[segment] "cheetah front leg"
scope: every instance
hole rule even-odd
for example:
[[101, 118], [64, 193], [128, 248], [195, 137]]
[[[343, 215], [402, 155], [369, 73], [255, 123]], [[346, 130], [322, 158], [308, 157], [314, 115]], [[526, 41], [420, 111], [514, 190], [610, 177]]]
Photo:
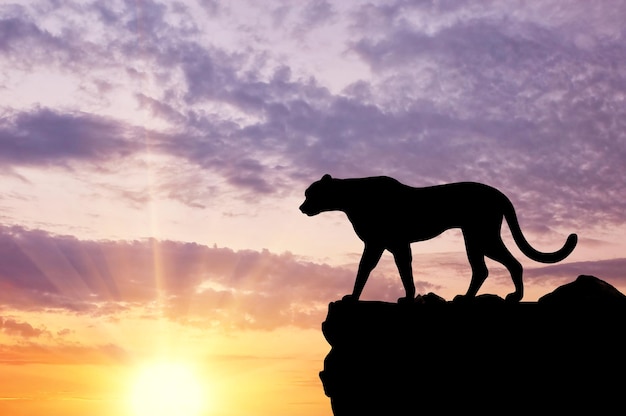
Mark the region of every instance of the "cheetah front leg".
[[402, 245], [395, 247], [389, 249], [394, 257], [395, 263], [398, 269], [403, 286], [405, 290], [406, 296], [398, 299], [398, 303], [402, 303], [413, 302], [415, 299], [415, 287], [412, 270], [412, 254], [410, 245]]
[[343, 297], [343, 300], [352, 301], [356, 301], [359, 299], [365, 285], [371, 272], [381, 258], [384, 248], [380, 246], [366, 243], [364, 249], [360, 262], [357, 274], [353, 291], [351, 295], [347, 295]]

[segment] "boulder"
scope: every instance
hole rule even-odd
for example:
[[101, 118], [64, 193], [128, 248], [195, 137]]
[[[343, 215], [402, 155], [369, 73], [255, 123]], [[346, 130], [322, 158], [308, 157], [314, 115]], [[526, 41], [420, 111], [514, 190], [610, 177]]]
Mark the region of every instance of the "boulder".
[[626, 296], [620, 292], [614, 287], [606, 282], [594, 276], [584, 275], [580, 275], [575, 281], [561, 286], [550, 293], [545, 295], [538, 300], [539, 304], [565, 307], [572, 306], [578, 308], [582, 308], [615, 307], [626, 306]]

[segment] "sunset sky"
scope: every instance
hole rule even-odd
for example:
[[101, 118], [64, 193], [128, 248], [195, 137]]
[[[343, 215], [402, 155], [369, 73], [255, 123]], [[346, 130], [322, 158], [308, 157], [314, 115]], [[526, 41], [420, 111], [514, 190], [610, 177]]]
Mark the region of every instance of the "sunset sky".
[[[579, 245], [568, 259], [552, 266], [535, 263], [521, 255], [503, 226], [507, 246], [525, 266], [526, 301], [532, 301], [583, 274], [592, 274], [626, 292], [626, 1], [501, 1], [371, 0], [365, 1], [127, 0], [95, 1], [0, 1], [0, 400], [0, 414], [10, 416], [156, 416], [185, 408], [187, 416], [330, 416], [332, 412], [317, 375], [329, 350], [320, 330], [329, 303], [350, 292], [363, 245], [342, 213], [327, 213], [310, 218], [298, 212], [307, 186], [327, 172], [338, 178], [389, 175], [416, 187], [459, 181], [481, 181], [503, 190], [515, 204], [522, 229], [533, 246], [545, 252], [560, 248], [570, 232], [579, 234]], [[434, 240], [413, 244], [413, 267], [418, 293], [434, 292], [449, 300], [468, 289], [470, 272], [460, 231], [449, 231]], [[362, 299], [394, 301], [404, 293], [391, 257], [386, 254], [367, 284]], [[509, 294], [513, 284], [502, 266], [488, 262], [491, 273], [481, 293]]]

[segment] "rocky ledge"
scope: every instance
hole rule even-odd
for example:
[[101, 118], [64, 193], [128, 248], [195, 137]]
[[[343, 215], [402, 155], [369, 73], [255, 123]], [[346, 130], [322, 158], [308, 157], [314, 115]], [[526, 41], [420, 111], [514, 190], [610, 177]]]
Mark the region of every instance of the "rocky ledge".
[[509, 304], [495, 296], [480, 296], [470, 303], [448, 302], [433, 294], [420, 297], [411, 305], [380, 302], [331, 302], [322, 330], [331, 347], [320, 376], [335, 416], [354, 415], [421, 415], [477, 412], [483, 414], [564, 414], [569, 412], [597, 414], [624, 413], [626, 384], [626, 297], [609, 284], [592, 276], [580, 276], [576, 281], [563, 286], [536, 302]]

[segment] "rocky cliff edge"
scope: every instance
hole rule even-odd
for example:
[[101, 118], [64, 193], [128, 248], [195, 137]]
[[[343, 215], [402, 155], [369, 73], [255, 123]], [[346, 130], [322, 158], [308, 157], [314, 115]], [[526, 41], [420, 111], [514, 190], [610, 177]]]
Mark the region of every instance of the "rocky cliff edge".
[[477, 412], [484, 414], [561, 414], [568, 412], [602, 414], [624, 413], [626, 386], [626, 297], [609, 284], [592, 276], [580, 276], [576, 281], [560, 287], [537, 302], [507, 303], [497, 296], [482, 296], [470, 303], [447, 302], [433, 293], [419, 298], [411, 305], [376, 302], [331, 302], [322, 330], [331, 347], [320, 376], [335, 416], [354, 415], [421, 415]]

